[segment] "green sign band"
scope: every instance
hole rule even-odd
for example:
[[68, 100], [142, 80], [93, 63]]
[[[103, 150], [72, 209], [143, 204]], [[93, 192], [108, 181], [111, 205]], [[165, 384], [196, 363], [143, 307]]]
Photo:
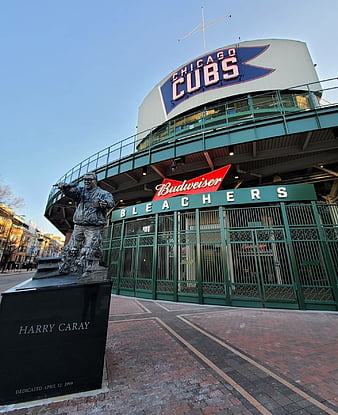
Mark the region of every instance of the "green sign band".
[[139, 204], [116, 210], [112, 212], [112, 221], [115, 222], [123, 219], [127, 219], [159, 213], [163, 213], [182, 210], [220, 206], [231, 206], [245, 204], [255, 204], [275, 202], [306, 201], [317, 200], [316, 193], [313, 184], [294, 184], [296, 185], [276, 186], [265, 186], [257, 188], [252, 188], [234, 189], [190, 195], [184, 195], [166, 199]]

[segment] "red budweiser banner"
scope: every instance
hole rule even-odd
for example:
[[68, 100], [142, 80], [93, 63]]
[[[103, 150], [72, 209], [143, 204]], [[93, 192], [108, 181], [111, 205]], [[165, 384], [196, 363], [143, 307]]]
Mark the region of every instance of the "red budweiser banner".
[[153, 198], [153, 201], [158, 200], [165, 199], [180, 195], [193, 194], [217, 191], [222, 182], [224, 178], [231, 166], [230, 164], [223, 167], [205, 174], [189, 180], [180, 181], [168, 179], [167, 178], [162, 181], [162, 183], [156, 186], [156, 193]]

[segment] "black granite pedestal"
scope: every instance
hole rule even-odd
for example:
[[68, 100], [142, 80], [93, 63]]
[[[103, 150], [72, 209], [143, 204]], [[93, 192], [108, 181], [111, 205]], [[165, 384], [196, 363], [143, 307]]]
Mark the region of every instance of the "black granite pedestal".
[[38, 280], [30, 280], [3, 293], [0, 309], [0, 405], [21, 402], [101, 388], [111, 292], [111, 283], [107, 281], [82, 283], [78, 283], [75, 277], [68, 276]]

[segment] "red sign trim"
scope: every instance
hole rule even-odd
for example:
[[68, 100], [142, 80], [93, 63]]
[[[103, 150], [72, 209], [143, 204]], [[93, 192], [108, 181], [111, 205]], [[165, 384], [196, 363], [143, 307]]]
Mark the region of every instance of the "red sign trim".
[[153, 201], [158, 200], [165, 199], [180, 195], [193, 194], [217, 191], [230, 168], [232, 164], [228, 164], [228, 165], [192, 179], [188, 180], [180, 181], [169, 179], [164, 179], [161, 184], [156, 186], [156, 192], [153, 198]]

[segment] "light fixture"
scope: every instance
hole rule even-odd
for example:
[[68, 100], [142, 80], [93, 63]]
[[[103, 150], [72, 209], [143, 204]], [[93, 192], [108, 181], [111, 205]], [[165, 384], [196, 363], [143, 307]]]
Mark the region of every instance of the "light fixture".
[[237, 175], [235, 175], [234, 178], [237, 179], [240, 177]]
[[178, 165], [184, 165], [185, 163], [185, 157], [183, 156], [175, 158], [174, 157], [174, 162]]
[[145, 176], [147, 175], [147, 166], [144, 166], [142, 170], [142, 175]]
[[231, 145], [229, 147], [229, 156], [233, 156], [235, 154], [234, 147], [235, 146]]
[[181, 157], [176, 157], [174, 158], [172, 163], [170, 167], [172, 171], [174, 171], [180, 166], [184, 165], [185, 163], [185, 157], [183, 156], [179, 156]]

